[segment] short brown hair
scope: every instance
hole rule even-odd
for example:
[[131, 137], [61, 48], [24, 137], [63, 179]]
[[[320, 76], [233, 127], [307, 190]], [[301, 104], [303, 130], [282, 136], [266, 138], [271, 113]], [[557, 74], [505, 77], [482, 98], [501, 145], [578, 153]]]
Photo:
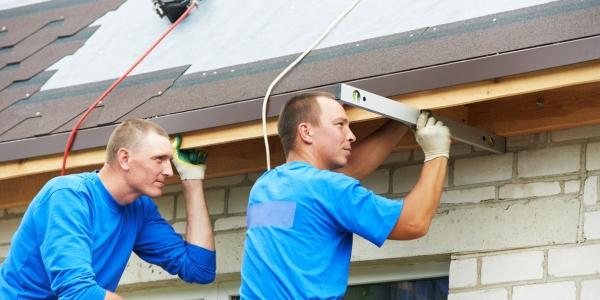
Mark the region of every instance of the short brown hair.
[[278, 123], [278, 133], [280, 137], [285, 156], [287, 156], [290, 150], [294, 150], [297, 127], [300, 123], [305, 122], [315, 126], [320, 126], [320, 121], [321, 111], [320, 106], [317, 101], [318, 96], [332, 99], [336, 99], [333, 94], [325, 92], [307, 92], [295, 96], [284, 105], [280, 113]]
[[135, 146], [146, 133], [153, 132], [164, 137], [168, 138], [168, 135], [165, 130], [158, 125], [150, 121], [138, 118], [131, 118], [118, 125], [111, 134], [106, 149], [106, 163], [111, 164], [116, 160], [117, 153], [120, 148], [124, 148], [131, 149]]

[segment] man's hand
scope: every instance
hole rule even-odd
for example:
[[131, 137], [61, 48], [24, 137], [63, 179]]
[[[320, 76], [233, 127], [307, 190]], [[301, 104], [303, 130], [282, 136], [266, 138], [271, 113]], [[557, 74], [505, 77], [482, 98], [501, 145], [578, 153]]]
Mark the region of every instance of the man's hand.
[[449, 157], [450, 141], [450, 130], [440, 121], [436, 121], [435, 118], [431, 117], [428, 112], [422, 112], [419, 117], [416, 124], [417, 130], [415, 136], [416, 136], [416, 140], [421, 147], [425, 155], [425, 162], [438, 157]]
[[180, 149], [182, 137], [177, 135], [173, 142], [174, 153], [172, 161], [178, 172], [182, 180], [204, 179], [204, 176], [206, 167], [205, 163], [207, 156], [206, 151], [193, 149], [185, 150]]

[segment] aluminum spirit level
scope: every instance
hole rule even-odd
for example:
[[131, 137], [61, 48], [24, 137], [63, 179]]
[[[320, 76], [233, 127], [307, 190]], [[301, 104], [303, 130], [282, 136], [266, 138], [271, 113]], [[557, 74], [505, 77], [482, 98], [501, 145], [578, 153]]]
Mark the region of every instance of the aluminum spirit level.
[[[336, 88], [336, 98], [346, 104], [364, 109], [387, 117], [396, 120], [414, 128], [421, 110], [416, 108], [361, 89], [356, 88], [346, 84], [339, 84]], [[442, 121], [450, 130], [453, 139], [476, 147], [496, 153], [505, 153], [506, 149], [506, 139], [502, 137], [477, 128], [436, 115], [435, 118]]]

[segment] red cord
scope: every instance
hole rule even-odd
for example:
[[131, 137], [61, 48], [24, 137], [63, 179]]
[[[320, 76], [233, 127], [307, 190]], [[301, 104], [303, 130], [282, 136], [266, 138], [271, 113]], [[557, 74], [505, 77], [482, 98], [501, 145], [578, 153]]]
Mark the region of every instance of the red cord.
[[184, 19], [188, 16], [191, 11], [196, 4], [193, 0], [190, 5], [184, 13], [164, 32], [140, 58], [118, 79], [106, 90], [103, 93], [84, 113], [77, 123], [75, 125], [69, 135], [64, 152], [61, 170], [61, 176], [65, 175], [67, 158], [72, 146], [78, 129], [93, 109], [114, 89], [144, 60], [149, 53], [153, 51], [156, 46]]

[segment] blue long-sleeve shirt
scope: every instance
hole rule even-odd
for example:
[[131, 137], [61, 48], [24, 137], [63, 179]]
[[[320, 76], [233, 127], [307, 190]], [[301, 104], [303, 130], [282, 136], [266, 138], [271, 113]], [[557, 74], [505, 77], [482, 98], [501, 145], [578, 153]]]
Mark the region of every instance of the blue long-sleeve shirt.
[[96, 172], [57, 177], [48, 182], [30, 204], [18, 229], [13, 238], [9, 254], [0, 268], [0, 299], [104, 299], [106, 290], [114, 291], [125, 268], [132, 250], [145, 261], [161, 266], [171, 274], [176, 274], [186, 282], [207, 283], [214, 281], [216, 261], [215, 252], [187, 243], [159, 214], [156, 206], [149, 197], [143, 196], [127, 206], [120, 206], [105, 188]]

